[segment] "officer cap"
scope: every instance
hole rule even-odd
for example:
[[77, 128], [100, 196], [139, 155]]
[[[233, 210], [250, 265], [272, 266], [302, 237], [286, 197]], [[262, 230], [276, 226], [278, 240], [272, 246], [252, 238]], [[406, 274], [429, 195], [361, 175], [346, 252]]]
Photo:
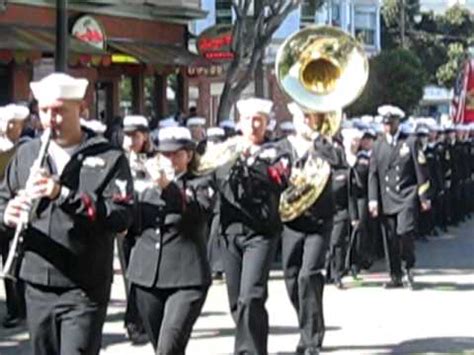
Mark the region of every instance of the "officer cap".
[[163, 119], [159, 121], [159, 128], [175, 127], [179, 126], [179, 124], [175, 119], [174, 117], [169, 117], [164, 119]]
[[25, 106], [14, 104], [9, 104], [9, 105], [2, 107], [0, 113], [0, 118], [1, 120], [5, 120], [7, 122], [11, 120], [24, 120], [28, 117], [30, 113], [29, 109]]
[[405, 117], [405, 113], [398, 107], [390, 105], [384, 105], [379, 107], [377, 111], [380, 116], [382, 116], [382, 122], [384, 123], [388, 123], [395, 119], [397, 119], [401, 120]]
[[226, 129], [235, 129], [235, 122], [232, 121], [228, 119], [226, 120], [224, 120], [219, 123], [219, 127]]
[[137, 115], [129, 115], [124, 118], [123, 125], [123, 129], [124, 133], [131, 133], [135, 131], [148, 131], [149, 129], [148, 121], [145, 116]]
[[194, 150], [196, 148], [196, 144], [192, 139], [190, 131], [187, 127], [176, 126], [174, 127], [168, 127], [160, 129], [158, 133], [158, 139], [157, 150], [161, 152], [172, 152], [184, 149]]
[[295, 127], [293, 123], [294, 122], [288, 121], [284, 121], [280, 123], [279, 127], [281, 131], [295, 131]]

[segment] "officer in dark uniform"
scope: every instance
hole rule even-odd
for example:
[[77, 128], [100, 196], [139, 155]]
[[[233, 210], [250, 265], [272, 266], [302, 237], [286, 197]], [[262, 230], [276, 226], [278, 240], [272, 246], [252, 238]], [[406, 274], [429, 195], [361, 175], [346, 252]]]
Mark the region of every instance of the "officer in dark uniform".
[[452, 211], [450, 207], [451, 205], [450, 191], [451, 177], [452, 173], [450, 152], [447, 145], [446, 135], [444, 127], [440, 126], [438, 130], [436, 148], [440, 166], [441, 172], [442, 188], [441, 193], [439, 196], [439, 207], [440, 205], [439, 219], [440, 227], [443, 232], [447, 232], [447, 227], [451, 221], [450, 216]]
[[289, 162], [288, 156], [280, 154], [279, 148], [272, 144], [264, 144], [265, 131], [273, 103], [267, 100], [252, 98], [238, 101], [237, 106], [240, 116], [240, 128], [243, 136], [233, 138], [237, 144], [242, 146], [242, 154], [219, 167], [215, 172], [217, 185], [220, 196], [220, 213], [223, 241], [223, 260], [231, 313], [236, 324], [235, 347], [235, 354], [267, 354], [267, 342], [269, 327], [265, 304], [267, 297], [267, 281], [282, 227], [278, 211], [280, 194], [286, 187]]
[[449, 186], [449, 216], [450, 224], [456, 226], [460, 221], [459, 195], [460, 173], [460, 165], [461, 161], [460, 159], [458, 147], [459, 145], [456, 138], [456, 130], [454, 125], [446, 127], [445, 131], [446, 135], [446, 145], [447, 153], [450, 157], [449, 162], [450, 162], [449, 169], [450, 173]]
[[196, 152], [201, 155], [205, 152], [206, 148], [207, 140], [205, 126], [207, 120], [203, 117], [191, 117], [186, 120], [186, 125], [190, 131], [192, 138], [195, 142], [197, 144], [196, 148]]
[[145, 189], [139, 202], [138, 215], [134, 218], [140, 222], [139, 237], [132, 253], [128, 272], [128, 276], [136, 293], [138, 308], [150, 340], [157, 354], [170, 355], [184, 355], [193, 326], [199, 315], [203, 306], [211, 280], [206, 251], [209, 218], [212, 210], [212, 191], [204, 178], [197, 178], [191, 173], [195, 160], [195, 145], [187, 128], [183, 127], [170, 127], [159, 130], [159, 142], [157, 148], [161, 154], [155, 160], [156, 164], [151, 164], [148, 169], [152, 177], [153, 185]]
[[86, 79], [76, 79], [64, 74], [55, 73], [31, 85], [34, 96], [38, 99], [43, 127], [51, 129], [52, 138], [49, 145], [47, 162], [43, 169], [30, 172], [46, 136], [31, 141], [20, 146], [8, 167], [0, 189], [0, 215], [5, 226], [14, 228], [29, 210], [32, 201], [39, 199], [39, 205], [24, 235], [24, 258], [21, 265], [20, 276], [26, 283], [27, 320], [33, 354], [99, 354], [103, 326], [105, 319], [113, 274], [113, 243], [115, 234], [128, 228], [131, 220], [133, 197], [133, 185], [127, 159], [120, 151], [111, 147], [107, 140], [81, 128], [79, 113], [88, 83]]
[[[300, 339], [296, 350], [296, 354], [317, 354], [323, 342], [325, 331], [325, 325], [323, 309], [323, 293], [325, 281], [324, 273], [326, 253], [329, 245], [333, 215], [335, 210], [330, 176], [317, 201], [301, 215], [285, 224], [282, 236], [282, 260], [286, 287], [292, 304], [297, 314], [300, 332]], [[331, 141], [318, 133], [318, 129], [325, 118], [323, 114], [304, 112], [293, 102], [288, 107], [293, 116], [293, 120], [296, 134], [290, 135], [280, 142], [280, 146], [291, 155], [293, 167], [303, 168], [308, 159], [319, 159], [329, 165], [337, 162], [337, 155]]]
[[414, 235], [417, 227], [419, 206], [421, 202], [421, 209], [426, 210], [430, 208], [430, 201], [427, 197], [429, 186], [426, 158], [415, 137], [409, 137], [400, 130], [400, 121], [404, 116], [403, 111], [397, 107], [387, 105], [379, 108], [379, 113], [383, 118], [385, 134], [376, 141], [371, 158], [369, 174], [369, 211], [374, 216], [382, 214], [385, 233], [386, 256], [388, 263], [391, 281], [386, 284], [386, 288], [402, 287], [402, 269], [401, 260], [405, 261], [405, 267], [409, 286], [413, 288], [413, 278], [412, 269], [415, 264]]

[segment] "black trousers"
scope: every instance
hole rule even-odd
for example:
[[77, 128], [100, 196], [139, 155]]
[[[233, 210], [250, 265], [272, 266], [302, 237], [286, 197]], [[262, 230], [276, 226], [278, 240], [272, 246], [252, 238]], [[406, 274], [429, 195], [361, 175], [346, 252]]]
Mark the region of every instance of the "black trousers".
[[357, 269], [365, 269], [369, 268], [375, 258], [375, 244], [374, 239], [375, 235], [372, 233], [370, 224], [373, 222], [369, 220], [368, 205], [368, 200], [365, 198], [359, 198], [357, 204], [359, 220], [359, 224], [351, 232], [346, 258], [346, 269], [350, 269], [351, 266], [356, 266]]
[[209, 236], [207, 248], [208, 255], [208, 259], [213, 273], [219, 272], [223, 272], [224, 268], [223, 264], [221, 248], [221, 244], [222, 240], [220, 230], [220, 214], [215, 214], [212, 220]]
[[265, 308], [265, 304], [267, 297], [267, 285], [270, 269], [279, 239], [275, 236], [264, 236], [247, 229], [243, 234], [231, 234], [225, 235], [222, 249], [223, 253], [224, 269], [231, 313], [236, 324], [235, 354], [246, 354], [263, 355], [267, 354], [267, 344], [269, 328], [267, 312]]
[[135, 292], [131, 288], [130, 284], [125, 276], [130, 259], [131, 253], [136, 241], [134, 236], [128, 235], [122, 237], [121, 236], [116, 238], [119, 259], [122, 270], [124, 281], [126, 297], [126, 301], [127, 301], [124, 319], [125, 326], [128, 326], [130, 324], [136, 325], [139, 329], [143, 330], [143, 326], [138, 312]]
[[321, 347], [325, 332], [325, 326], [323, 308], [323, 293], [325, 281], [323, 271], [325, 267], [325, 261], [331, 230], [332, 220], [327, 221], [322, 221], [317, 232], [307, 233], [299, 232], [285, 226], [282, 236], [282, 254], [283, 268], [286, 286], [290, 300], [296, 310], [301, 335], [300, 344], [304, 347]]
[[406, 270], [414, 267], [416, 259], [415, 256], [414, 231], [408, 232], [402, 235], [397, 235], [397, 224], [404, 222], [399, 220], [400, 215], [384, 215], [382, 223], [383, 223], [385, 241], [384, 241], [387, 264], [391, 277], [401, 277], [403, 273], [402, 270], [402, 261], [404, 261]]
[[194, 325], [197, 319], [200, 314], [206, 298], [207, 292], [207, 287], [173, 288], [168, 289], [150, 288], [143, 287], [133, 284], [132, 289], [135, 290], [138, 308], [145, 328], [149, 338], [157, 354], [162, 355], [184, 355]]
[[[329, 251], [327, 257], [327, 273], [328, 280], [339, 280], [343, 277], [346, 270], [345, 268], [346, 260], [345, 262], [349, 238], [349, 220], [346, 211], [339, 211], [335, 216], [331, 233]], [[338, 213], [341, 216], [347, 216], [344, 218], [338, 218]]]
[[[16, 282], [11, 280], [5, 277], [4, 282], [7, 314], [15, 318], [24, 318], [26, 313], [24, 282], [18, 278]], [[10, 243], [8, 236], [4, 235], [0, 235], [0, 250], [2, 261], [2, 267], [4, 266], [8, 256], [9, 251]], [[19, 268], [21, 264], [21, 260], [17, 260], [16, 265], [13, 266], [17, 268], [15, 274], [18, 275], [19, 273]]]
[[106, 317], [107, 303], [99, 303], [90, 299], [83, 290], [78, 288], [68, 289], [35, 285], [27, 282], [26, 288], [27, 322], [29, 330], [33, 355], [53, 355], [57, 354], [66, 355], [92, 355], [99, 354], [102, 337], [102, 328]]

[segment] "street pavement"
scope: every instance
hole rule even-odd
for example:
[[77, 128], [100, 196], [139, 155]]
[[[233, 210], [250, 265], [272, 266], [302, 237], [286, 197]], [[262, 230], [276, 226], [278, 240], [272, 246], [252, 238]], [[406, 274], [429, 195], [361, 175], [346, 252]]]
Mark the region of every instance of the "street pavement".
[[[382, 286], [387, 279], [383, 262], [376, 263], [374, 269], [354, 281], [350, 276], [343, 279], [347, 289], [339, 290], [332, 286], [326, 287], [324, 297], [327, 330], [322, 354], [372, 354], [441, 353], [474, 354], [474, 218], [456, 228], [450, 228], [449, 232], [439, 237], [429, 238], [429, 243], [417, 243], [418, 262], [415, 277], [417, 288], [413, 291], [406, 289], [385, 290]], [[231, 354], [233, 349], [234, 326], [229, 313], [225, 285], [221, 283], [211, 286], [204, 309], [194, 329], [187, 351], [191, 355]], [[269, 354], [293, 354], [299, 337], [295, 313], [289, 302], [280, 270], [272, 271], [267, 305], [271, 329], [268, 344]], [[154, 354], [150, 344], [132, 347], [124, 335], [123, 320], [125, 301], [122, 277], [118, 275], [114, 282], [112, 297], [104, 330], [102, 355]], [[27, 332], [23, 327], [12, 330], [0, 329], [0, 355], [29, 355]], [[0, 297], [0, 318], [4, 311], [4, 290], [1, 286]]]

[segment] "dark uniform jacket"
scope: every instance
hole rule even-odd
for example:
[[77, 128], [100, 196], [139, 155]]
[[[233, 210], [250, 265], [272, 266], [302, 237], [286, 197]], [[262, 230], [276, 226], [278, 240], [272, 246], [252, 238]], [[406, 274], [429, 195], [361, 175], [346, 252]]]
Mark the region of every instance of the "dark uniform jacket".
[[[349, 197], [350, 201], [349, 206], [357, 205], [357, 201], [365, 201], [365, 205], [367, 205], [368, 195], [368, 180], [369, 172], [370, 156], [370, 152], [362, 150], [357, 153], [356, 160], [354, 166], [350, 169], [349, 188]], [[350, 220], [357, 220], [361, 217], [359, 213], [359, 208], [350, 208]]]
[[135, 218], [135, 224], [139, 224], [138, 240], [132, 252], [128, 272], [128, 276], [131, 282], [146, 287], [168, 288], [202, 286], [208, 286], [211, 281], [209, 264], [207, 258], [207, 236], [209, 220], [212, 210], [212, 192], [206, 178], [195, 178], [190, 174], [185, 174], [170, 184], [162, 191], [157, 187], [149, 187], [142, 193], [142, 197], [138, 203], [138, 214]]
[[[87, 131], [86, 138], [74, 152], [59, 178], [60, 184], [68, 188], [70, 193], [62, 195], [53, 201], [46, 199], [41, 200], [30, 227], [26, 231], [24, 241], [24, 256], [20, 273], [21, 279], [40, 285], [69, 288], [77, 287], [96, 292], [90, 296], [106, 300], [113, 274], [113, 240], [116, 233], [127, 229], [131, 221], [133, 185], [127, 159], [119, 150], [113, 148], [106, 140]], [[20, 146], [8, 167], [0, 188], [0, 215], [1, 221], [8, 201], [16, 192], [24, 187], [41, 145], [40, 139], [35, 139]], [[53, 161], [48, 159], [46, 168], [54, 175], [56, 171]]]
[[[279, 214], [279, 201], [281, 192], [287, 187], [287, 181], [289, 174], [290, 157], [274, 144], [268, 143], [261, 146], [256, 153], [248, 157], [239, 157], [236, 162], [232, 161], [218, 168], [215, 173], [216, 186], [220, 194], [220, 203], [221, 207], [220, 214], [222, 230], [224, 234], [238, 234], [243, 232], [242, 225], [260, 234], [271, 236], [275, 235], [281, 231], [282, 226]], [[237, 229], [228, 229], [229, 225]]]
[[[335, 210], [334, 197], [331, 179], [331, 174], [319, 197], [311, 207], [295, 220], [285, 223], [291, 228], [298, 231], [309, 233], [318, 230], [319, 226], [321, 222], [332, 218]], [[337, 155], [332, 144], [322, 136], [318, 136], [313, 144], [314, 149], [307, 153], [303, 157], [299, 158], [295, 148], [291, 142], [286, 138], [279, 142], [280, 148], [290, 154], [293, 166], [298, 167], [304, 165], [305, 161], [312, 156], [323, 159], [331, 165], [337, 162]]]
[[429, 196], [432, 198], [438, 195], [442, 191], [444, 190], [444, 181], [442, 169], [441, 164], [440, 157], [437, 150], [437, 144], [433, 143], [429, 143], [426, 147], [424, 152], [426, 157], [429, 172], [430, 186], [430, 191]]
[[370, 163], [369, 180], [369, 201], [378, 201], [383, 214], [396, 214], [404, 210], [411, 210], [416, 213], [419, 199], [426, 200], [429, 187], [428, 170], [425, 156], [418, 142], [415, 137], [410, 137], [400, 131], [396, 146], [389, 145], [385, 136], [379, 138], [374, 145]]

